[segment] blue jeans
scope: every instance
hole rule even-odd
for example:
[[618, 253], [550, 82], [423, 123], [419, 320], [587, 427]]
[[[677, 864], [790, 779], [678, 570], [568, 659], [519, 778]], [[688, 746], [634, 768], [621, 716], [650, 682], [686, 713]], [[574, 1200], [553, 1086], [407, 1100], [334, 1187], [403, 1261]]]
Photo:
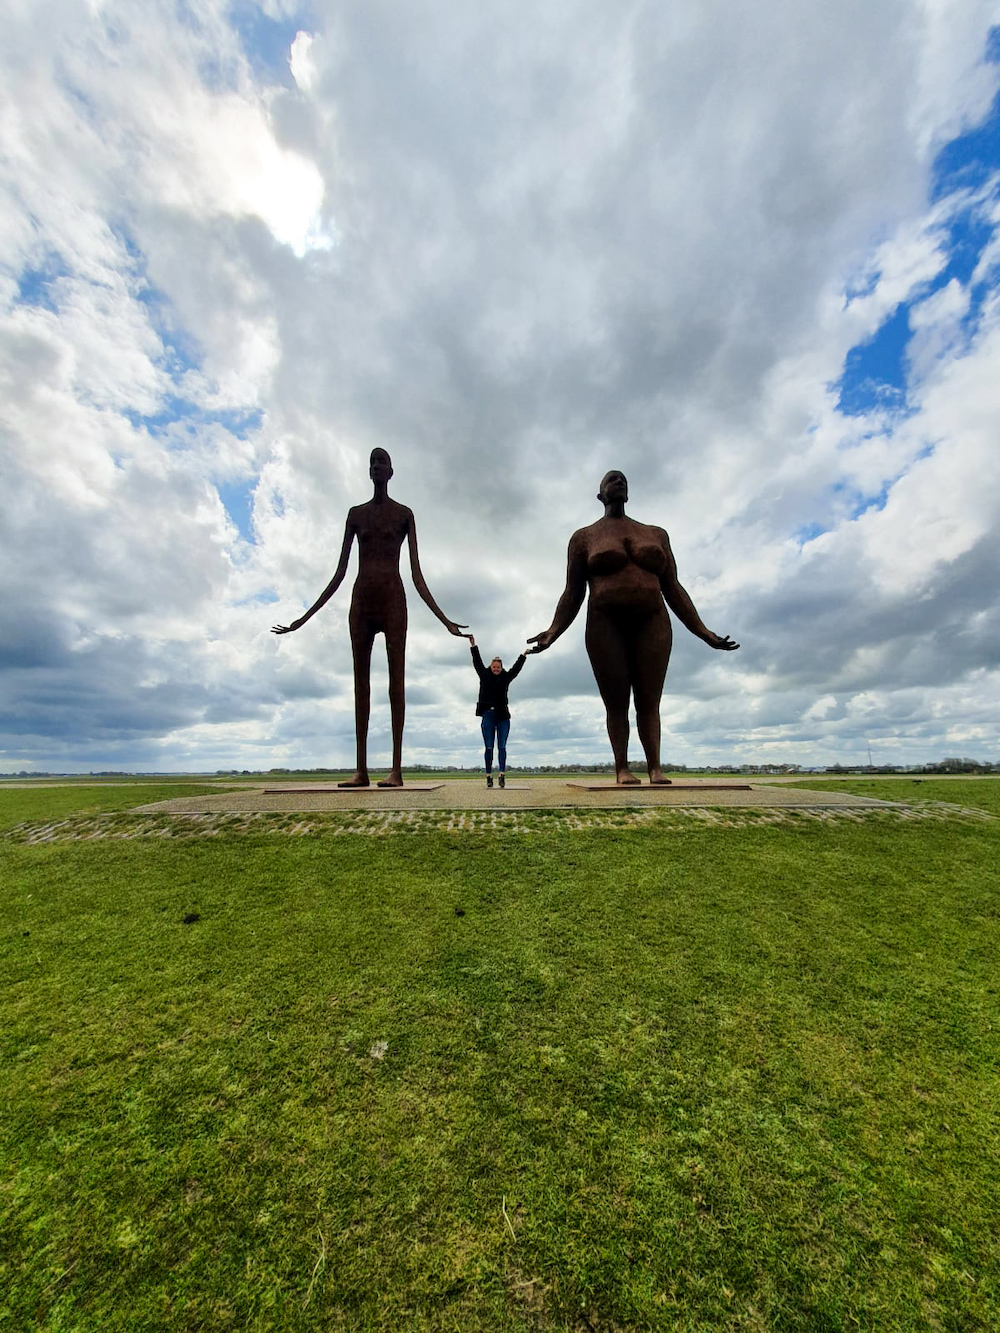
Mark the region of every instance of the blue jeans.
[[482, 731], [485, 747], [485, 767], [487, 775], [492, 771], [494, 740], [496, 740], [499, 754], [499, 771], [504, 774], [506, 767], [506, 745], [510, 727], [510, 718], [497, 720], [493, 709], [487, 709], [481, 719]]

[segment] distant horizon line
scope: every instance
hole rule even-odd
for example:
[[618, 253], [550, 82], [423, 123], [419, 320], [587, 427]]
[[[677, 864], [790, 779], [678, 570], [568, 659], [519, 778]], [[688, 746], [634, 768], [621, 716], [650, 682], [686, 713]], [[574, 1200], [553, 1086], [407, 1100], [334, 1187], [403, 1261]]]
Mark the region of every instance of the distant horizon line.
[[[941, 760], [918, 763], [856, 763], [808, 764], [785, 762], [759, 762], [703, 764], [663, 764], [663, 771], [683, 773], [781, 774], [786, 773], [951, 773], [1000, 771], [1000, 761], [961, 757], [947, 757]], [[58, 778], [146, 778], [155, 777], [200, 778], [308, 776], [350, 774], [354, 766], [274, 767], [263, 769], [206, 769], [184, 770], [145, 769], [117, 770], [74, 769], [60, 770], [24, 769], [0, 773], [0, 781]], [[614, 772], [614, 765], [606, 760], [579, 763], [508, 765], [507, 772], [549, 774]], [[403, 773], [482, 773], [482, 765], [465, 765], [420, 763], [402, 766]], [[645, 772], [645, 761], [629, 760], [631, 768]], [[372, 773], [388, 772], [389, 765], [374, 765], [369, 768]]]

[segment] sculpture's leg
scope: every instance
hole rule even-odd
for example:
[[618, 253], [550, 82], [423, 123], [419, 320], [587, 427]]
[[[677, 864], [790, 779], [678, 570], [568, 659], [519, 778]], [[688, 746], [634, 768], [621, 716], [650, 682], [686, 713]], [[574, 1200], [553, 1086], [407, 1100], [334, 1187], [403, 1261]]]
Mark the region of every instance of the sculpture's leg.
[[637, 627], [633, 648], [634, 676], [633, 680], [638, 730], [646, 759], [650, 783], [656, 785], [669, 785], [669, 780], [662, 776], [660, 753], [661, 732], [660, 719], [660, 702], [672, 644], [672, 631], [669, 617], [665, 609], [660, 613], [650, 616]]
[[354, 673], [356, 740], [357, 759], [356, 770], [352, 778], [337, 785], [344, 787], [368, 787], [370, 783], [367, 767], [367, 737], [370, 713], [370, 664], [375, 631], [361, 616], [356, 616], [353, 606], [350, 619]]
[[629, 770], [627, 759], [629, 732], [628, 714], [630, 691], [629, 655], [621, 626], [603, 613], [588, 606], [586, 646], [599, 690], [606, 709], [607, 729], [613, 753], [617, 784], [623, 785], [638, 785], [640, 780]]
[[405, 668], [406, 610], [404, 601], [401, 616], [395, 614], [391, 625], [386, 628], [386, 642], [392, 739], [392, 765], [390, 773], [377, 784], [381, 787], [401, 787], [403, 783], [401, 768], [401, 755], [405, 713]]

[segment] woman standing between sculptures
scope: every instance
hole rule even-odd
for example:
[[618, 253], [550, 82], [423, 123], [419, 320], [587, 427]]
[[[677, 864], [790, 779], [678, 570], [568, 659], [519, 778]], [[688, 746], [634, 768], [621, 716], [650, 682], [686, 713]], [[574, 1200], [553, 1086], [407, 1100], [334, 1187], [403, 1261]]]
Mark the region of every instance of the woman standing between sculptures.
[[604, 504], [604, 517], [572, 534], [568, 548], [566, 585], [548, 629], [529, 639], [535, 653], [544, 651], [574, 622], [589, 588], [586, 634], [587, 650], [605, 709], [618, 784], [631, 785], [640, 783], [628, 768], [629, 698], [634, 696], [638, 728], [651, 784], [668, 785], [660, 766], [660, 701], [672, 643], [672, 630], [667, 606], [691, 632], [715, 649], [733, 652], [740, 644], [706, 629], [687, 591], [680, 585], [668, 535], [664, 530], [626, 517], [627, 481], [622, 471], [610, 471], [603, 477], [597, 498]]
[[287, 626], [275, 625], [272, 632], [281, 635], [300, 629], [334, 595], [346, 575], [351, 546], [357, 537], [359, 552], [358, 574], [353, 591], [349, 618], [354, 670], [357, 767], [352, 778], [337, 785], [344, 787], [369, 787], [367, 764], [367, 736], [370, 713], [370, 666], [375, 635], [385, 633], [388, 667], [392, 738], [392, 766], [388, 777], [377, 784], [381, 787], [402, 787], [401, 751], [405, 709], [404, 673], [407, 612], [405, 593], [399, 570], [400, 551], [404, 540], [408, 542], [412, 580], [422, 599], [453, 636], [465, 637], [462, 626], [448, 619], [431, 596], [420, 569], [413, 511], [388, 497], [387, 488], [393, 473], [390, 456], [384, 449], [376, 448], [370, 454], [370, 476], [375, 489], [372, 500], [349, 509], [339, 563], [329, 585], [304, 615]]
[[480, 718], [484, 745], [484, 761], [487, 788], [493, 788], [492, 766], [494, 746], [496, 742], [499, 764], [498, 780], [501, 790], [506, 786], [505, 776], [507, 749], [511, 720], [508, 697], [509, 686], [520, 672], [526, 660], [526, 654], [520, 654], [511, 669], [505, 670], [500, 656], [493, 657], [488, 670], [484, 665], [474, 637], [468, 634], [473, 664], [479, 678], [480, 686], [476, 712]]

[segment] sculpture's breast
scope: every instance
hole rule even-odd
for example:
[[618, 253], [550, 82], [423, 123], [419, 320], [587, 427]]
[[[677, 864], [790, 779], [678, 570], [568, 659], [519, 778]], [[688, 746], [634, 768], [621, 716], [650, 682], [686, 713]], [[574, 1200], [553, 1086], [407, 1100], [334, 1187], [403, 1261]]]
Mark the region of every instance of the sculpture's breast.
[[659, 544], [651, 542], [643, 543], [628, 543], [627, 548], [632, 560], [638, 565], [658, 577], [664, 573], [667, 561], [666, 554]]
[[622, 543], [617, 543], [612, 545], [605, 546], [592, 550], [588, 553], [587, 564], [588, 576], [615, 574], [625, 568], [630, 562], [629, 554]]
[[407, 521], [405, 513], [397, 513], [384, 509], [374, 514], [369, 513], [362, 515], [357, 524], [357, 533], [359, 545], [362, 551], [375, 553], [384, 550], [398, 551], [407, 534]]

